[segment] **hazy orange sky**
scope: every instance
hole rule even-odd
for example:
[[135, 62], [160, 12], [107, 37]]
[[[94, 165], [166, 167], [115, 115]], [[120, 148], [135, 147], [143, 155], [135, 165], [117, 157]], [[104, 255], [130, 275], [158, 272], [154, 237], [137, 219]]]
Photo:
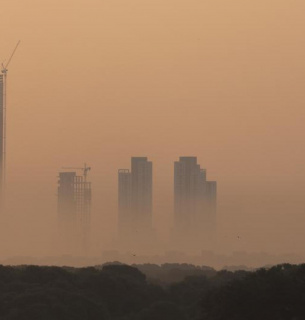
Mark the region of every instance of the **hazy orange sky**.
[[93, 204], [94, 246], [95, 253], [106, 247], [116, 230], [117, 210], [117, 168], [130, 168], [130, 156], [148, 156], [154, 167], [154, 222], [162, 237], [166, 238], [173, 217], [173, 163], [179, 156], [196, 155], [200, 164], [208, 170], [208, 179], [218, 181], [218, 218], [220, 250], [229, 252], [236, 250], [304, 253], [305, 230], [305, 171], [304, 167], [305, 73], [305, 2], [300, 0], [174, 0], [0, 0], [0, 61], [8, 57], [19, 39], [21, 43], [9, 68], [7, 165], [8, 169], [8, 212], [2, 222], [1, 241], [3, 254], [50, 254], [52, 250], [57, 215], [56, 210], [57, 173], [62, 166], [80, 166], [86, 161], [92, 168], [90, 178], [93, 183]]

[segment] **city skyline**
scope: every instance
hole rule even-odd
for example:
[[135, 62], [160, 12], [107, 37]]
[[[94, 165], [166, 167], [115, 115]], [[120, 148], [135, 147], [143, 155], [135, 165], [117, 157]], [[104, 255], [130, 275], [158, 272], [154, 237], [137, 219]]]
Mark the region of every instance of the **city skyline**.
[[1, 243], [9, 243], [3, 247], [3, 255], [28, 254], [39, 255], [56, 252], [56, 237], [53, 233], [57, 225], [56, 190], [56, 176], [63, 163], [77, 165], [85, 160], [96, 169], [91, 176], [95, 194], [92, 218], [94, 252], [99, 252], [111, 242], [117, 226], [117, 169], [125, 167], [130, 155], [146, 155], [154, 164], [154, 223], [160, 227], [160, 238], [167, 240], [170, 236], [168, 232], [173, 223], [173, 178], [172, 161], [182, 155], [196, 155], [201, 166], [208, 169], [209, 177], [219, 183], [217, 213], [220, 248], [223, 252], [242, 251], [303, 252], [305, 216], [304, 192], [305, 186], [304, 151], [304, 60], [305, 47], [302, 40], [305, 24], [302, 14], [305, 4], [299, 1], [293, 3], [264, 1], [250, 3], [238, 0], [232, 2], [224, 1], [155, 1], [145, 5], [138, 0], [99, 3], [95, 1], [78, 0], [73, 3], [46, 0], [43, 4], [33, 0], [18, 4], [4, 0], [3, 31], [0, 46], [1, 62], [8, 58], [18, 39], [23, 41], [9, 70], [7, 128], [7, 212], [2, 218]]
[[[197, 162], [197, 157], [188, 157], [184, 156], [179, 158], [179, 162], [174, 161], [174, 179], [173, 183], [174, 191], [174, 223], [170, 228], [172, 233], [170, 243], [165, 243], [170, 249], [182, 250], [186, 252], [194, 250], [198, 252], [209, 249], [213, 250], [217, 241], [216, 228], [217, 185], [216, 181], [206, 181], [206, 169], [202, 169]], [[133, 249], [139, 251], [139, 244], [141, 244], [143, 250], [147, 249], [147, 245], [153, 247], [157, 244], [163, 243], [157, 236], [158, 225], [153, 225], [153, 185], [152, 162], [148, 162], [146, 157], [131, 157], [131, 169], [118, 169], [118, 223], [117, 227], [119, 248], [124, 251]]]
[[[140, 253], [152, 248], [165, 245], [171, 249], [178, 249], [183, 252], [197, 252], [214, 249], [216, 238], [216, 196], [217, 192], [216, 181], [206, 181], [206, 169], [202, 169], [197, 162], [197, 157], [191, 156], [184, 156], [174, 163], [174, 179], [173, 184], [175, 197], [174, 205], [174, 223], [172, 227], [172, 243], [166, 243], [157, 237], [158, 225], [153, 225], [153, 164], [147, 157], [131, 157], [131, 169], [118, 169], [118, 224], [117, 228], [118, 248], [124, 252], [132, 250]], [[58, 210], [59, 236], [61, 247], [59, 253], [77, 255], [90, 255], [90, 237], [91, 183], [87, 181], [87, 173], [91, 168], [85, 164], [83, 168], [77, 168], [63, 167], [66, 171], [59, 172], [58, 189]], [[83, 176], [79, 176], [72, 169], [83, 170]]]
[[305, 290], [305, 160], [305, 81], [305, 0], [127, 0], [31, 0], [23, 1], [1, 0], [0, 15], [0, 273], [2, 301], [0, 319], [114, 319], [219, 320], [287, 318], [301, 320], [305, 313], [302, 295]]

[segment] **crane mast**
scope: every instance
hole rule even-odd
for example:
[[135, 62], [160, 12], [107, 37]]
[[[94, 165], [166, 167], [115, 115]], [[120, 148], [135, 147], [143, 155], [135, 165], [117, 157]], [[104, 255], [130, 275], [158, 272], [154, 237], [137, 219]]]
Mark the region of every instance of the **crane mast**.
[[[72, 197], [73, 201], [70, 200], [71, 207], [70, 212], [64, 212], [66, 209], [66, 204], [70, 202], [67, 199], [63, 201], [66, 196], [59, 193], [59, 216], [63, 217], [70, 215], [70, 220], [67, 221], [66, 230], [63, 234], [71, 235], [72, 240], [74, 235], [74, 246], [77, 245], [81, 250], [81, 254], [87, 254], [89, 249], [91, 205], [91, 182], [87, 182], [87, 175], [91, 168], [86, 165], [86, 162], [83, 167], [62, 167], [62, 169], [73, 170], [73, 172], [61, 172], [59, 177], [63, 177], [66, 175], [71, 177], [71, 180], [66, 187], [61, 189], [65, 190], [70, 187], [70, 194]], [[74, 170], [81, 170], [83, 174], [79, 177]], [[64, 206], [60, 205], [64, 202]], [[60, 183], [61, 185], [61, 178]]]
[[85, 162], [84, 167], [63, 167], [63, 169], [80, 170], [84, 171], [83, 172], [84, 182], [88, 181], [87, 180], [87, 175], [89, 170], [90, 172], [91, 168], [92, 167], [87, 167], [86, 163]]
[[6, 64], [2, 63], [1, 76], [1, 91], [2, 96], [1, 107], [1, 148], [0, 152], [1, 166], [1, 183], [1, 199], [3, 203], [4, 199], [6, 180], [6, 131], [7, 125], [6, 127], [7, 101], [7, 79], [8, 67], [20, 43], [20, 39], [15, 47]]

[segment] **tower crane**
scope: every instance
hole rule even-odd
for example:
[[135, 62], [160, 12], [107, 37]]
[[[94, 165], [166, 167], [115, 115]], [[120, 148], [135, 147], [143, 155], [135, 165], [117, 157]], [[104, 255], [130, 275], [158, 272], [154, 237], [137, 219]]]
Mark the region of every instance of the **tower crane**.
[[20, 43], [20, 40], [19, 40], [14, 49], [9, 59], [8, 58], [8, 62], [4, 65], [4, 61], [2, 64], [2, 71], [1, 69], [2, 74], [6, 75], [8, 70], [7, 68], [11, 61]]
[[2, 132], [3, 148], [0, 152], [2, 153], [2, 169], [1, 167], [2, 173], [2, 182], [1, 180], [2, 186], [2, 191], [5, 190], [6, 170], [6, 117], [7, 103], [6, 99], [7, 95], [6, 91], [7, 87], [7, 79], [8, 67], [20, 43], [20, 39], [16, 45], [11, 55], [6, 63], [7, 64], [2, 63], [2, 67], [1, 72], [3, 75], [3, 98], [2, 96], [3, 102], [3, 115]]
[[81, 170], [83, 171], [84, 181], [85, 183], [87, 179], [87, 174], [89, 170], [90, 172], [91, 168], [92, 167], [88, 167], [86, 164], [85, 162], [84, 167], [63, 167], [63, 169], [70, 169], [77, 170]]

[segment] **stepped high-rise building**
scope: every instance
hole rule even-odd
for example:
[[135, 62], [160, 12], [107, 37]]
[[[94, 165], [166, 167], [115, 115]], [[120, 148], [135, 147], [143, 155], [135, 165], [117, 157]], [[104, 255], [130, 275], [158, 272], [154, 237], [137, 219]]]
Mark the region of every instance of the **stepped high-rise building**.
[[118, 174], [118, 230], [120, 243], [126, 246], [130, 245], [135, 246], [139, 244], [144, 244], [152, 239], [153, 234], [152, 219], [152, 162], [148, 161], [146, 157], [131, 157], [131, 171], [128, 169], [119, 169]]
[[59, 172], [58, 199], [58, 213], [61, 247], [64, 254], [85, 255], [88, 251], [90, 231], [91, 196], [91, 183], [86, 181], [86, 176], [77, 176], [75, 172]]
[[201, 169], [196, 157], [180, 157], [178, 161], [174, 163], [174, 221], [173, 238], [177, 247], [186, 249], [190, 247], [197, 248], [210, 248], [214, 241], [216, 225], [216, 203], [217, 185], [215, 181], [206, 181], [206, 169]]

